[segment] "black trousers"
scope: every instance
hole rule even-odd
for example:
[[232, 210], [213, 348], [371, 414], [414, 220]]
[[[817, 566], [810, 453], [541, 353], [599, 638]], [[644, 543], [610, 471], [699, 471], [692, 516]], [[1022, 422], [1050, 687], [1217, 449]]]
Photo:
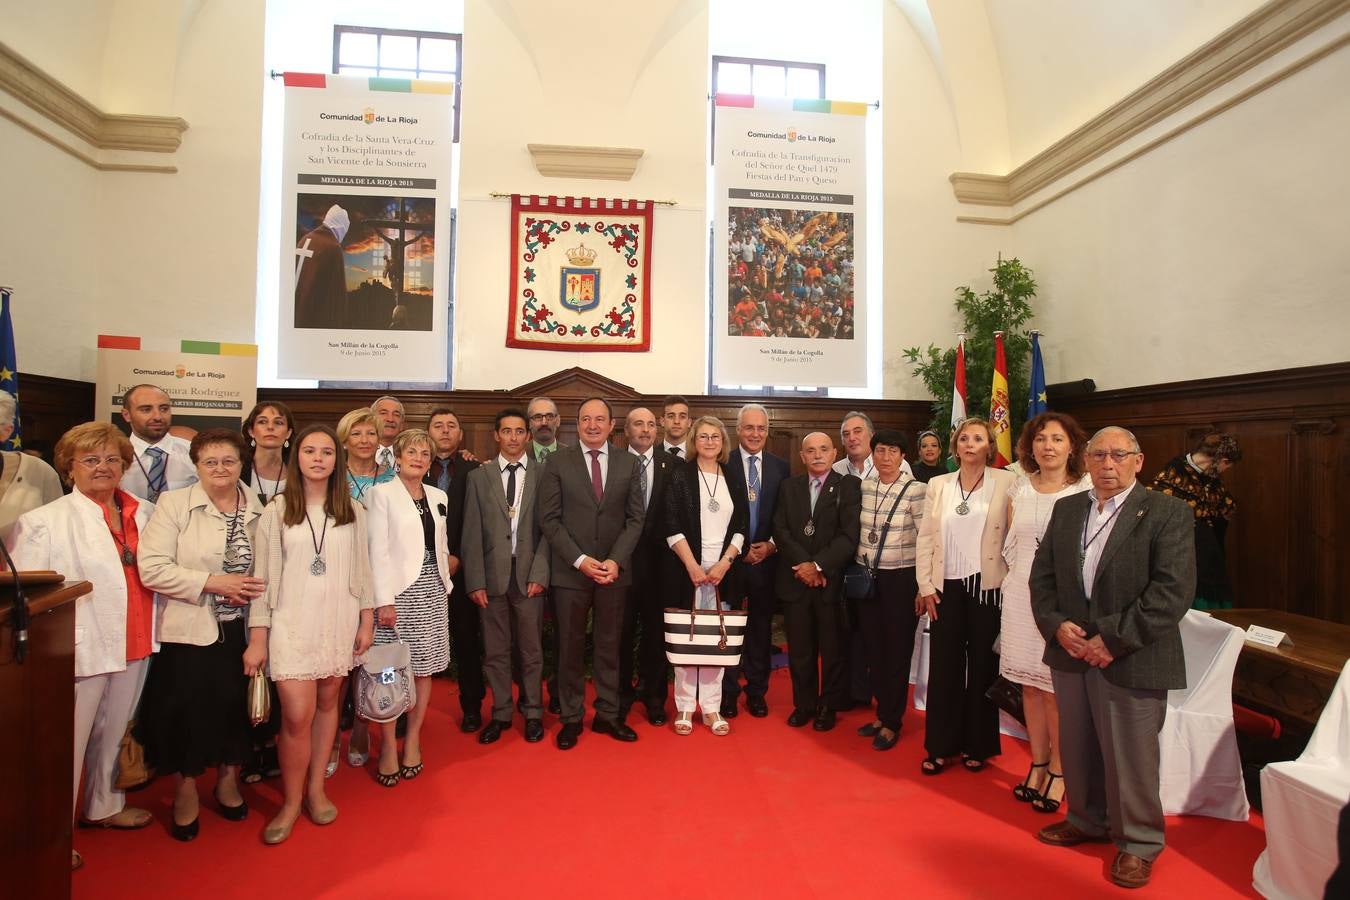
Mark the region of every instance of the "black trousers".
[[[747, 575], [745, 584], [747, 589], [747, 625], [739, 667], [727, 667], [724, 675], [722, 696], [724, 704], [734, 705], [741, 691], [740, 676], [744, 674], [745, 681], [744, 692], [748, 697], [762, 699], [766, 696], [771, 668], [772, 620], [775, 613], [775, 599], [771, 569], [762, 574], [751, 570]], [[767, 562], [761, 562], [755, 569], [766, 567]]]
[[866, 646], [866, 659], [871, 681], [871, 692], [876, 698], [877, 719], [886, 727], [896, 732], [900, 730], [907, 699], [910, 668], [918, 619], [913, 601], [917, 592], [916, 571], [914, 567], [881, 570], [877, 571], [877, 589], [872, 597], [859, 603], [860, 627]]
[[[655, 571], [654, 567], [646, 569], [634, 569], [634, 584], [628, 587], [624, 613], [624, 623], [620, 643], [620, 670], [619, 674], [620, 706], [625, 712], [636, 700], [652, 706], [664, 706], [668, 695], [668, 665], [665, 653], [664, 624], [665, 593], [658, 589], [658, 579], [648, 574]], [[642, 696], [638, 695], [634, 681], [635, 669], [642, 688]]]
[[481, 707], [486, 695], [486, 689], [483, 668], [483, 641], [480, 610], [468, 597], [462, 586], [461, 577], [449, 595], [449, 630], [452, 650], [457, 666], [460, 705], [463, 712], [481, 714]]
[[840, 606], [842, 599], [837, 589], [830, 593], [820, 589], [807, 589], [801, 597], [783, 603], [783, 610], [793, 691], [794, 708], [807, 711], [823, 708], [838, 709], [846, 699], [846, 678], [841, 659], [842, 621]]
[[983, 761], [1000, 753], [998, 708], [984, 695], [998, 673], [998, 658], [991, 648], [1001, 625], [1001, 594], [996, 590], [982, 602], [978, 575], [970, 592], [962, 581], [945, 580], [936, 619], [930, 626], [930, 665], [927, 699], [925, 749], [930, 756], [945, 757], [962, 754]]

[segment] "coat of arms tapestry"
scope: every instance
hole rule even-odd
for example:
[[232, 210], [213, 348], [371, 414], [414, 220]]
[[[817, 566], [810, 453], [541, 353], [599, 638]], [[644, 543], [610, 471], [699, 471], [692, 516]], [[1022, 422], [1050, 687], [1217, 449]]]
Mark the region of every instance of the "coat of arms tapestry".
[[646, 201], [512, 195], [511, 272], [507, 346], [546, 350], [639, 352], [650, 348], [650, 287], [652, 204]]

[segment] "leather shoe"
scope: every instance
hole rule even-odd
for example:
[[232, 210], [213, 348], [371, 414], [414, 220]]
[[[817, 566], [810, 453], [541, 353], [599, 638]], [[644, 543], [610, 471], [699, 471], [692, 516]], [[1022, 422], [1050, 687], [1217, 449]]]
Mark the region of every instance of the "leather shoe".
[[534, 743], [542, 740], [544, 736], [544, 728], [540, 719], [527, 719], [525, 726], [525, 738], [526, 742]]
[[463, 733], [476, 733], [483, 725], [481, 713], [476, 711], [466, 711], [463, 716], [460, 728]]
[[830, 731], [836, 725], [836, 712], [832, 709], [826, 708], [822, 708], [818, 713], [813, 723], [813, 730], [820, 732]]
[[862, 737], [868, 738], [872, 737], [876, 737], [882, 727], [875, 721], [864, 724], [857, 729], [857, 734]]
[[559, 750], [569, 750], [575, 747], [578, 742], [582, 730], [582, 726], [580, 722], [570, 722], [564, 724], [557, 736], [556, 743]]
[[1142, 858], [1120, 850], [1112, 863], [1109, 877], [1114, 884], [1126, 888], [1135, 888], [1142, 887], [1148, 884], [1151, 874], [1151, 861]]
[[609, 721], [597, 718], [592, 721], [592, 730], [599, 734], [606, 734], [622, 742], [634, 742], [638, 740], [638, 735], [632, 728], [620, 721]]
[[747, 710], [752, 717], [763, 718], [767, 716], [769, 711], [767, 703], [763, 697], [756, 697], [748, 696], [746, 703]]
[[502, 733], [510, 728], [510, 723], [493, 719], [482, 730], [478, 735], [478, 743], [485, 745], [496, 742], [501, 737]]
[[899, 739], [899, 730], [895, 731], [888, 739], [882, 729], [879, 728], [872, 741], [872, 749], [879, 751], [884, 751], [889, 750], [895, 747]]
[[1042, 828], [1037, 834], [1037, 838], [1044, 843], [1056, 846], [1068, 847], [1086, 843], [1110, 843], [1110, 838], [1108, 834], [1093, 835], [1084, 831], [1066, 819], [1052, 825]]
[[720, 706], [720, 714], [727, 719], [735, 718], [738, 714], [738, 704], [733, 698], [729, 700], [723, 700]]
[[561, 707], [559, 699], [551, 696], [547, 702], [547, 710], [550, 714], [557, 715], [561, 715]]
[[810, 722], [812, 718], [811, 713], [803, 709], [795, 708], [788, 718], [787, 723], [790, 727], [799, 728], [804, 726]]
[[660, 727], [666, 724], [667, 718], [664, 706], [653, 703], [646, 704], [646, 715], [650, 725]]

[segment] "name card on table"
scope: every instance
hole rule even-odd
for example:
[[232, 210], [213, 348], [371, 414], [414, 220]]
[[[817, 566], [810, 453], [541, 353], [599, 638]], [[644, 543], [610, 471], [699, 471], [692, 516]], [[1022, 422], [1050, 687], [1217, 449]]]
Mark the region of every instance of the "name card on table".
[[1276, 648], [1283, 646], [1294, 646], [1291, 638], [1284, 632], [1251, 624], [1247, 629], [1245, 640], [1269, 647]]

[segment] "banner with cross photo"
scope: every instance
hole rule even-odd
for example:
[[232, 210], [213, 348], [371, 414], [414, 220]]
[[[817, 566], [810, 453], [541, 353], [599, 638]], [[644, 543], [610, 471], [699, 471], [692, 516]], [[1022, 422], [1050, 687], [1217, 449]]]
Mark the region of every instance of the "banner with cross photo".
[[512, 195], [510, 295], [506, 346], [546, 350], [638, 352], [650, 349], [650, 287], [652, 202], [642, 201]]

